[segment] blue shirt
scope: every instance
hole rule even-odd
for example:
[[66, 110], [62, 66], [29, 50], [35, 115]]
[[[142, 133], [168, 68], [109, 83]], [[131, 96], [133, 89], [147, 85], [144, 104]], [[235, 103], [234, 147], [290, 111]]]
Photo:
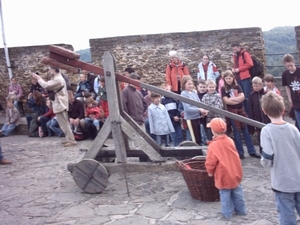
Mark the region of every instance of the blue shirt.
[[[200, 118], [201, 115], [198, 107], [196, 106], [194, 106], [188, 103], [182, 102], [182, 103], [184, 110], [184, 119], [187, 120], [191, 120]], [[187, 91], [185, 90], [181, 92], [181, 96], [188, 98], [192, 100], [200, 102], [200, 100], [196, 91]]]

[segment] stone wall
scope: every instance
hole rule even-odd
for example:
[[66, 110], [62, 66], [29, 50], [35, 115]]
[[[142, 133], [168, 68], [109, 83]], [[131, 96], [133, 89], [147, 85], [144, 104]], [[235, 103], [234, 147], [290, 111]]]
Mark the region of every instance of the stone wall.
[[177, 50], [184, 62], [188, 64], [189, 69], [192, 76], [196, 76], [197, 66], [204, 54], [207, 54], [220, 70], [224, 71], [228, 68], [232, 67], [231, 56], [232, 55], [231, 46], [231, 42], [239, 42], [253, 54], [255, 54], [265, 65], [265, 53], [263, 36], [261, 28], [244, 28], [240, 29], [233, 29], [206, 31], [198, 32], [176, 33], [141, 35], [94, 39], [90, 39], [90, 45], [93, 62], [100, 66], [104, 51], [110, 51], [115, 55], [117, 63], [117, 68], [118, 72], [122, 72], [128, 66], [135, 68], [136, 72], [148, 83], [155, 85], [159, 85], [165, 81], [165, 68], [168, 61], [167, 55], [170, 50]]
[[[21, 85], [23, 89], [24, 94], [28, 95], [31, 84], [31, 72], [38, 72], [49, 78], [48, 71], [48, 66], [40, 63], [40, 60], [44, 57], [49, 55], [48, 49], [49, 45], [44, 45], [40, 46], [18, 47], [8, 48], [10, 58], [13, 76], [16, 78]], [[5, 98], [8, 93], [8, 87], [10, 82], [7, 68], [6, 63], [4, 50], [2, 47], [0, 50], [0, 77], [1, 81], [0, 88], [0, 102], [5, 108]], [[65, 71], [62, 71], [69, 76], [72, 82], [76, 82], [77, 76], [73, 74], [69, 74]], [[56, 44], [71, 50], [73, 50], [73, 46], [66, 44]]]

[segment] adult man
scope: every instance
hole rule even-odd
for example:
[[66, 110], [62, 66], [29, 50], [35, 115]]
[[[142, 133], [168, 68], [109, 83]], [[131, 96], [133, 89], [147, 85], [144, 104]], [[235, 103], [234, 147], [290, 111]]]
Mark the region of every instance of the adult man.
[[11, 164], [13, 163], [5, 159], [2, 153], [1, 142], [0, 145], [0, 165], [4, 165]]
[[[135, 72], [134, 69], [133, 69], [129, 67], [125, 68], [124, 72], [124, 76], [129, 77], [130, 74]], [[119, 86], [121, 90], [122, 91], [128, 84], [124, 82], [121, 82]]]
[[[145, 127], [144, 124], [145, 120], [144, 115], [147, 109], [147, 105], [145, 101], [143, 96], [139, 90], [137, 90], [136, 86], [130, 84], [121, 92], [121, 96], [123, 109], [137, 124], [139, 124], [141, 128], [145, 131]], [[140, 79], [139, 75], [135, 73], [130, 73], [129, 78], [138, 80]]]
[[249, 70], [254, 65], [250, 54], [241, 47], [239, 43], [234, 43], [230, 46], [232, 47], [234, 64], [232, 71], [235, 75], [236, 79], [238, 83], [241, 87], [245, 95], [244, 106], [246, 112], [248, 115], [248, 103], [247, 103], [251, 90], [251, 76]]
[[74, 127], [74, 132], [81, 133], [83, 129], [85, 124], [84, 119], [84, 107], [83, 103], [79, 100], [74, 98], [74, 96], [72, 90], [68, 90], [69, 106], [69, 110], [68, 114], [69, 118], [69, 122], [72, 127]]
[[284, 63], [286, 68], [288, 68], [282, 74], [282, 86], [286, 86], [285, 87], [290, 105], [294, 110], [295, 114], [296, 124], [300, 125], [300, 68], [296, 67], [295, 65], [295, 61], [293, 56], [289, 54], [286, 54], [283, 59], [283, 63]]
[[174, 93], [180, 94], [181, 92], [181, 81], [183, 76], [186, 75], [190, 75], [188, 68], [179, 58], [177, 51], [173, 51], [173, 50], [169, 52], [169, 54], [170, 60], [166, 67], [166, 83], [171, 86], [171, 91], [176, 92]]
[[40, 76], [34, 73], [32, 75], [33, 78], [37, 80], [40, 85], [44, 88], [49, 91], [55, 91], [59, 90], [55, 95], [55, 99], [52, 103], [53, 111], [56, 115], [58, 123], [61, 129], [64, 133], [67, 140], [61, 143], [66, 147], [73, 146], [77, 144], [77, 142], [76, 142], [68, 121], [68, 112], [69, 108], [68, 99], [68, 95], [67, 90], [66, 83], [60, 72], [59, 68], [50, 66], [49, 71], [52, 77], [52, 79], [48, 81], [44, 81]]

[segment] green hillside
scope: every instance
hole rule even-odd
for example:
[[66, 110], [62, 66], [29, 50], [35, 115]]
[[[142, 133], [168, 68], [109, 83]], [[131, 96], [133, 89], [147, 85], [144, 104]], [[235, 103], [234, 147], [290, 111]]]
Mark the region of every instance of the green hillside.
[[298, 61], [299, 63], [298, 56], [296, 53], [297, 50], [296, 45], [295, 31], [293, 26], [286, 26], [282, 27], [275, 27], [269, 31], [263, 32], [265, 47], [266, 52], [267, 68], [268, 73], [270, 73], [275, 76], [280, 76], [285, 69], [286, 68], [283, 66], [282, 59], [285, 53], [291, 53], [295, 58], [297, 63]]
[[[285, 69], [282, 63], [282, 59], [285, 53], [292, 53], [296, 60], [297, 64], [299, 63], [298, 56], [296, 53], [296, 44], [295, 31], [293, 26], [285, 26], [283, 27], [276, 27], [268, 31], [263, 32], [265, 46], [266, 52], [267, 68], [267, 72], [275, 76], [280, 76]], [[91, 56], [90, 49], [76, 51], [81, 55], [80, 60], [87, 62], [92, 62]]]

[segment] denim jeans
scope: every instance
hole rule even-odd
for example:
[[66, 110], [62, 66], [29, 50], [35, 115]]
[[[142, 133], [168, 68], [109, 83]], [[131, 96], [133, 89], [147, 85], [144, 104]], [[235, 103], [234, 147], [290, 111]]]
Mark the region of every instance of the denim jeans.
[[280, 225], [297, 225], [295, 213], [295, 208], [297, 212], [300, 217], [300, 192], [295, 193], [275, 192], [275, 196], [277, 209], [279, 217], [280, 223]]
[[231, 119], [231, 124], [233, 129], [234, 137], [234, 142], [239, 154], [240, 155], [244, 155], [244, 152], [242, 138], [241, 133], [243, 134], [246, 146], [249, 154], [255, 154], [256, 152], [255, 148], [252, 141], [251, 137], [249, 133], [248, 128], [246, 124], [243, 125], [246, 127], [242, 128], [241, 127], [241, 131], [238, 131], [235, 125], [234, 120]]
[[0, 160], [1, 162], [4, 157], [2, 153], [1, 142], [0, 145]]
[[93, 123], [96, 127], [98, 130], [100, 127], [100, 123], [98, 119], [95, 119], [89, 118], [88, 117], [86, 118], [85, 119], [86, 124], [88, 121], [93, 121]]
[[201, 137], [202, 145], [205, 145], [208, 141], [207, 132], [207, 128], [205, 128], [203, 124], [200, 125], [201, 133]]
[[182, 136], [182, 131], [181, 124], [179, 123], [173, 123], [173, 125], [175, 132], [170, 133], [170, 135], [173, 146], [178, 146], [179, 144], [180, 143], [181, 143], [183, 139], [182, 137], [183, 135]]
[[16, 108], [17, 108], [20, 113], [21, 113], [19, 107], [19, 101], [18, 100], [14, 100], [13, 103]]
[[1, 129], [2, 133], [6, 136], [7, 136], [16, 128], [16, 124], [12, 123], [14, 124], [9, 124], [5, 123]]
[[42, 130], [42, 131], [45, 133], [43, 134], [48, 133], [47, 122], [51, 120], [50, 119], [49, 117], [41, 116], [40, 118], [40, 122]]
[[237, 82], [241, 87], [243, 91], [245, 98], [244, 103], [243, 101], [244, 105], [244, 108], [247, 115], [248, 115], [248, 101], [250, 94], [252, 86], [251, 82], [251, 78], [249, 78], [242, 80], [238, 80]]
[[170, 146], [169, 141], [170, 136], [168, 134], [166, 135], [156, 135], [156, 141], [159, 146], [163, 145], [162, 144], [162, 139], [164, 139], [165, 143], [165, 147], [169, 147]]
[[145, 124], [144, 122], [146, 132], [155, 142], [156, 140], [156, 135], [150, 133], [150, 129], [149, 120], [148, 117], [145, 121]]
[[243, 190], [240, 184], [239, 186], [233, 189], [220, 189], [219, 191], [220, 195], [221, 209], [222, 214], [227, 218], [231, 218], [234, 212], [234, 211], [238, 214], [242, 215], [246, 215], [246, 208], [244, 198]]
[[189, 130], [187, 129], [185, 129], [186, 139], [188, 141], [192, 141], [191, 135]]
[[53, 131], [57, 136], [62, 136], [64, 134], [62, 130], [59, 127], [59, 125], [56, 119], [52, 118], [54, 119], [49, 120], [46, 125], [47, 125], [48, 131], [49, 136]]
[[300, 111], [298, 110], [294, 110], [295, 114], [295, 121], [296, 119], [295, 125], [298, 129], [299, 131], [300, 117]]

